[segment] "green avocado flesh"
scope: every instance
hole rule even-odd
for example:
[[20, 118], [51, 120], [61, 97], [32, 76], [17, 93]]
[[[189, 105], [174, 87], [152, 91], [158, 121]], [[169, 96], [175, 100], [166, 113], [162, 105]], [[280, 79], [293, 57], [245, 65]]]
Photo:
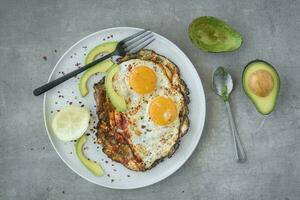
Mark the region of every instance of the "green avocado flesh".
[[101, 166], [98, 164], [86, 158], [84, 154], [83, 153], [83, 146], [86, 142], [86, 135], [83, 135], [77, 142], [75, 146], [76, 150], [76, 153], [79, 159], [84, 166], [95, 175], [97, 176], [101, 176], [104, 175], [104, 172]]
[[127, 107], [125, 99], [123, 97], [116, 93], [113, 87], [113, 78], [115, 74], [119, 72], [119, 66], [117, 65], [113, 65], [108, 71], [106, 76], [105, 79], [105, 88], [108, 96], [111, 102], [118, 112], [123, 112], [127, 110]]
[[280, 78], [276, 70], [273, 66], [266, 62], [261, 60], [255, 60], [247, 64], [243, 72], [243, 89], [246, 94], [254, 104], [258, 112], [264, 115], [267, 115], [273, 111], [276, 105], [277, 100], [280, 88]]
[[191, 40], [194, 44], [196, 46], [200, 49], [207, 52], [223, 52], [232, 51], [237, 49], [241, 46], [242, 42], [242, 36], [225, 22], [221, 20], [214, 17], [207, 16], [203, 16], [193, 20], [189, 26], [188, 33]]
[[[84, 72], [80, 79], [79, 85], [79, 89], [81, 94], [83, 97], [87, 95], [89, 91], [88, 88], [87, 83], [90, 77], [97, 73], [102, 73], [107, 71], [114, 63], [110, 60], [106, 60], [97, 64]], [[94, 61], [99, 55], [113, 52], [117, 46], [117, 42], [108, 42], [101, 44], [92, 49], [87, 55], [85, 59], [85, 64], [88, 64]]]

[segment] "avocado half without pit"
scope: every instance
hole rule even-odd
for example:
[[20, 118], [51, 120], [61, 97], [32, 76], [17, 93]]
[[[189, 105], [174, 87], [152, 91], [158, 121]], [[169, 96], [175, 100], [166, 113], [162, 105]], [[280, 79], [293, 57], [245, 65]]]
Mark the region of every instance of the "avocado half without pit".
[[241, 34], [235, 30], [229, 25], [225, 22], [217, 18], [209, 16], [203, 16], [193, 20], [189, 26], [188, 31], [189, 36], [193, 44], [200, 49], [207, 52], [224, 52], [233, 51], [237, 49], [241, 46], [243, 40]]
[[280, 88], [280, 78], [275, 68], [270, 64], [265, 61], [261, 60], [254, 60], [247, 64], [243, 72], [243, 89], [246, 94], [254, 104], [258, 112], [264, 115], [267, 115], [273, 111], [276, 105], [277, 100]]

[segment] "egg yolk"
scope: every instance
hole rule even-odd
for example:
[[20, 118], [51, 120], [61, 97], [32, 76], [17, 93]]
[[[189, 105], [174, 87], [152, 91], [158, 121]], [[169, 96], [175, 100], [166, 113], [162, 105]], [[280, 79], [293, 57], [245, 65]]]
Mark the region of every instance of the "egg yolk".
[[149, 114], [153, 122], [159, 125], [165, 125], [169, 124], [174, 121], [177, 117], [177, 107], [175, 102], [169, 98], [163, 97], [159, 96], [161, 97], [157, 97], [151, 102], [149, 110]]
[[141, 66], [134, 68], [131, 72], [129, 78], [129, 83], [132, 89], [137, 93], [142, 94], [146, 94], [151, 92], [155, 89], [157, 80], [155, 72], [150, 68], [145, 66]]

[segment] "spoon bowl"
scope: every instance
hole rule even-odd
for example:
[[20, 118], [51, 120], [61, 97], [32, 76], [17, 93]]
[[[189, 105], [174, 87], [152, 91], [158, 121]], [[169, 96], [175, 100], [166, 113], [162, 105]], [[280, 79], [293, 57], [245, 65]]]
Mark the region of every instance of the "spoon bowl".
[[233, 81], [231, 75], [226, 71], [224, 67], [219, 67], [214, 71], [213, 75], [213, 79], [212, 83], [213, 83], [212, 87], [216, 94], [224, 98], [224, 97], [228, 97], [231, 92], [232, 92], [233, 88]]

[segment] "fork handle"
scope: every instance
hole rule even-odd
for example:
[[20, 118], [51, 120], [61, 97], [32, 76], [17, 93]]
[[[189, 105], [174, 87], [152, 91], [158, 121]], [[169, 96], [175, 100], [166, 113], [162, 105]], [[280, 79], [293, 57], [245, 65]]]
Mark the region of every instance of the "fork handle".
[[233, 139], [234, 144], [235, 148], [235, 154], [237, 162], [239, 162], [241, 163], [246, 161], [246, 155], [244, 151], [244, 149], [240, 140], [240, 138], [234, 121], [231, 110], [230, 105], [228, 100], [226, 101], [225, 102], [229, 118], [229, 120], [231, 128]]
[[38, 96], [53, 88], [71, 78], [92, 67], [93, 66], [109, 58], [115, 54], [115, 52], [113, 52], [111, 53], [106, 55], [84, 66], [69, 73], [59, 78], [45, 84], [38, 88], [33, 91], [34, 96]]

